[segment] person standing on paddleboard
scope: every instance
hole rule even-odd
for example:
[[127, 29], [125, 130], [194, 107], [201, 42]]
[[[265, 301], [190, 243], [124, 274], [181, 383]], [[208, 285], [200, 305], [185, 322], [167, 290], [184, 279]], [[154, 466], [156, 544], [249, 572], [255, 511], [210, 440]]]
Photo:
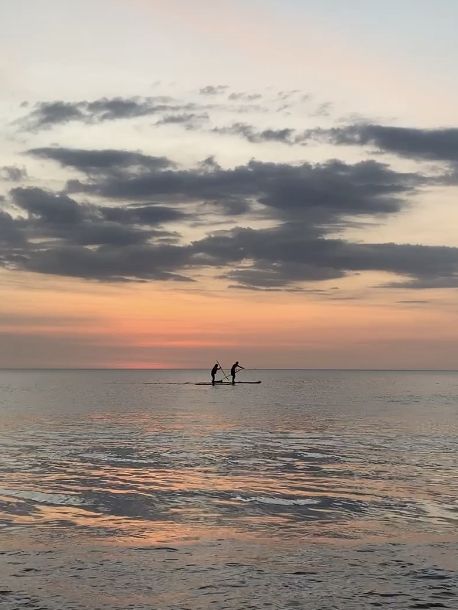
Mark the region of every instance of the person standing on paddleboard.
[[212, 385], [216, 384], [215, 383], [215, 376], [218, 370], [222, 369], [221, 368], [218, 363], [216, 363], [211, 370]]
[[240, 365], [239, 364], [237, 360], [232, 366], [231, 368], [232, 384], [235, 384], [235, 378], [236, 372], [245, 368]]

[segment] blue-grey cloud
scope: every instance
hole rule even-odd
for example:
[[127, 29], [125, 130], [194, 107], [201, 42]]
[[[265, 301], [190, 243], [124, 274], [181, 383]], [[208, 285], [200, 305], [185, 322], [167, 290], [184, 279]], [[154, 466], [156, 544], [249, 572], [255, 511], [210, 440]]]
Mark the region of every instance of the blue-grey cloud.
[[[6, 211], [0, 209], [0, 251], [4, 256], [8, 256], [8, 252], [11, 247], [21, 247], [27, 244], [22, 225], [10, 214]], [[0, 200], [0, 204], [2, 204], [3, 200]]]
[[123, 246], [148, 242], [155, 239], [175, 241], [175, 234], [158, 228], [165, 222], [181, 218], [182, 214], [178, 211], [168, 208], [156, 208], [149, 205], [121, 207], [120, 208], [79, 203], [67, 195], [59, 194], [34, 187], [32, 188], [16, 188], [11, 191], [12, 201], [21, 213], [15, 220], [10, 216], [4, 218], [4, 222], [9, 222], [10, 228], [15, 227], [23, 240], [24, 236], [31, 240], [38, 240], [42, 243], [66, 244]]
[[[297, 165], [253, 161], [231, 169], [224, 169], [213, 163], [186, 170], [170, 167], [172, 163], [161, 158], [142, 156], [138, 161], [135, 153], [133, 161], [125, 151], [121, 151], [123, 173], [107, 172], [106, 166], [110, 159], [116, 158], [112, 151], [106, 151], [107, 157], [98, 158], [105, 151], [87, 151], [53, 148], [32, 149], [31, 154], [58, 161], [62, 165], [76, 169], [86, 176], [85, 180], [71, 181], [70, 186], [73, 193], [81, 192], [119, 200], [131, 201], [160, 200], [169, 202], [204, 201], [214, 202], [217, 210], [218, 205], [229, 202], [246, 204], [245, 210], [249, 210], [249, 202], [255, 201], [263, 206], [265, 213], [284, 219], [292, 218], [305, 219], [312, 225], [332, 225], [343, 222], [347, 216], [394, 213], [403, 207], [405, 197], [414, 191], [424, 181], [420, 175], [393, 171], [387, 165], [373, 161], [361, 162], [353, 165], [335, 160], [320, 164], [305, 163]], [[94, 152], [97, 162], [92, 160]]]
[[[243, 286], [268, 287], [281, 287], [296, 282], [338, 279], [351, 272], [372, 271], [382, 271], [407, 276], [407, 280], [389, 284], [393, 287], [415, 288], [456, 287], [458, 282], [458, 248], [387, 243], [377, 244], [364, 244], [352, 243], [346, 240], [317, 237], [309, 234], [307, 228], [294, 223], [285, 223], [270, 229], [236, 229], [212, 235], [198, 243], [200, 254], [208, 256], [208, 261], [215, 265], [231, 264], [233, 268], [225, 276]], [[253, 261], [248, 265], [238, 266], [245, 261]]]
[[305, 140], [313, 137], [326, 140], [334, 144], [363, 146], [370, 145], [382, 151], [414, 159], [433, 161], [458, 161], [458, 128], [425, 129], [388, 126], [364, 123], [350, 125], [338, 128], [309, 130], [303, 134]]
[[[123, 207], [103, 206], [78, 202], [67, 195], [33, 188], [16, 188], [11, 191], [11, 202], [19, 213], [15, 217], [0, 209], [0, 262], [4, 267], [37, 272], [108, 280], [143, 279], [166, 279], [185, 280], [185, 276], [176, 272], [176, 267], [182, 268], [186, 262], [186, 249], [175, 245], [179, 237], [176, 233], [162, 229], [162, 223], [182, 218], [182, 213], [171, 208], [144, 205]], [[141, 261], [142, 254], [147, 259]]]
[[157, 244], [129, 244], [122, 247], [110, 245], [101, 245], [96, 249], [79, 246], [59, 245], [55, 247], [36, 248], [23, 264], [23, 268], [33, 272], [108, 281], [153, 280], [194, 281], [189, 277], [176, 271], [187, 267], [188, 255], [186, 248], [171, 245]]
[[73, 200], [65, 194], [55, 194], [36, 187], [29, 188], [16, 188], [11, 191], [14, 203], [21, 208], [26, 211], [33, 217], [41, 218], [46, 222], [50, 222], [56, 224], [75, 223], [84, 217], [84, 207], [79, 205]]
[[146, 155], [141, 153], [122, 150], [104, 149], [91, 149], [93, 150], [59, 147], [42, 147], [28, 150], [30, 155], [44, 159], [54, 160], [64, 167], [70, 167], [89, 174], [94, 173], [98, 174], [103, 173], [113, 174], [121, 170], [128, 170], [131, 172], [138, 170], [161, 169], [175, 166], [167, 157], [159, 157]]

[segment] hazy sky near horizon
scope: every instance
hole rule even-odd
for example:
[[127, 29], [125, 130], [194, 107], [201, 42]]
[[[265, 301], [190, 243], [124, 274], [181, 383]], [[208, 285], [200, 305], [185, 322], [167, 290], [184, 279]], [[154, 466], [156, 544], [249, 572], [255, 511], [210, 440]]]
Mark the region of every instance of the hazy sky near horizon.
[[82, 0], [74, 3], [51, 0], [0, 2], [0, 75], [3, 86], [0, 101], [0, 319], [1, 367], [207, 367], [216, 359], [228, 364], [236, 358], [248, 367], [417, 368], [456, 368], [458, 359], [458, 159], [457, 4], [451, 0], [393, 2], [280, 0], [167, 0]]

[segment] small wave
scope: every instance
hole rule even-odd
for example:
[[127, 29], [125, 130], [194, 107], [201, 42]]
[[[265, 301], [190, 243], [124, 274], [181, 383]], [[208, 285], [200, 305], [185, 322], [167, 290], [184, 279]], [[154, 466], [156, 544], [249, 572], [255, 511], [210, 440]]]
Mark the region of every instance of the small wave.
[[330, 459], [337, 458], [337, 456], [334, 456], [329, 454], [314, 452], [301, 452], [297, 454], [302, 458], [324, 459]]
[[420, 503], [427, 516], [435, 520], [444, 521], [452, 523], [458, 521], [458, 507], [454, 505], [450, 504], [444, 504], [440, 505], [431, 501], [424, 500]]
[[319, 504], [319, 501], [311, 499], [299, 499], [279, 497], [257, 496], [251, 497], [247, 497], [237, 496], [233, 499], [243, 502], [255, 502], [265, 504], [279, 505], [286, 506], [292, 506], [297, 505], [301, 506], [310, 505], [314, 505]]
[[89, 453], [81, 453], [80, 458], [86, 459], [92, 461], [97, 461], [109, 463], [120, 463], [124, 464], [129, 463], [147, 464], [151, 463], [151, 460], [147, 458], [142, 458], [126, 456], [116, 456], [108, 453], [94, 452]]
[[84, 502], [79, 496], [67, 494], [59, 494], [40, 492], [29, 490], [17, 490], [0, 487], [0, 494], [9, 497], [17, 498], [45, 504], [61, 505], [78, 506], [84, 504]]

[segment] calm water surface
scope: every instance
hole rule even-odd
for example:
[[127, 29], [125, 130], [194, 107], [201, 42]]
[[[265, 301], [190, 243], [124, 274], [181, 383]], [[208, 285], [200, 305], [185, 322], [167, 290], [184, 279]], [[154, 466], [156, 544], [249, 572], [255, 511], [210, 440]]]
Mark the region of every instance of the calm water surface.
[[144, 609], [271, 608], [339, 609], [390, 608], [458, 608], [458, 509], [457, 500], [458, 372], [284, 371], [243, 371], [239, 379], [261, 379], [263, 384], [222, 387], [195, 386], [190, 382], [206, 380], [208, 371], [2, 371], [0, 379], [0, 608]]

